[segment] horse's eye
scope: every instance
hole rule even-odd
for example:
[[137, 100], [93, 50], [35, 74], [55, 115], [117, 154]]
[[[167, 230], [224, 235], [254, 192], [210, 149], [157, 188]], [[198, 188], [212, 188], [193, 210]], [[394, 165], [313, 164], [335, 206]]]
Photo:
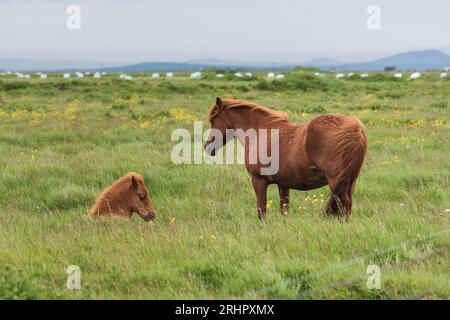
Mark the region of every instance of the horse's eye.
[[146, 196], [144, 194], [140, 194], [139, 196], [141, 200], [145, 200]]

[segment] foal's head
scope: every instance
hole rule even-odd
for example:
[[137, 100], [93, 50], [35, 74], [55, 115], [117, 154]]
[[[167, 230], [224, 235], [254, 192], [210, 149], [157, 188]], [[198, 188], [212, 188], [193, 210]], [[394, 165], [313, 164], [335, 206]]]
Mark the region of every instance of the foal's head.
[[232, 129], [229, 123], [229, 121], [224, 114], [223, 110], [225, 106], [222, 101], [218, 96], [215, 103], [211, 108], [209, 115], [209, 119], [211, 127], [208, 137], [204, 145], [204, 150], [208, 155], [215, 156], [217, 150], [226, 144], [233, 136], [231, 135], [227, 136], [226, 131], [228, 129]]
[[126, 201], [126, 207], [128, 207], [130, 213], [136, 213], [142, 218], [146, 221], [150, 221], [155, 219], [155, 215], [154, 211], [149, 195], [148, 190], [145, 185], [143, 179], [140, 175], [134, 174], [130, 174], [129, 182], [128, 187], [128, 196], [122, 198]]

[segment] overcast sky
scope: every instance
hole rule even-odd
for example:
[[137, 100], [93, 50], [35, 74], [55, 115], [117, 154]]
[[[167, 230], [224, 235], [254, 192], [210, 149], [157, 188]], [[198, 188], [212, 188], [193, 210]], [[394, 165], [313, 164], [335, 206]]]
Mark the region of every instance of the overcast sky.
[[[0, 0], [0, 58], [52, 59], [110, 61], [181, 61], [211, 57], [228, 60], [247, 61], [301, 62], [311, 58], [328, 57], [344, 60], [424, 48], [450, 49], [450, 0], [444, 0], [271, 0], [71, 0]], [[68, 30], [66, 23], [68, 16], [66, 10], [69, 4], [78, 4], [81, 10], [81, 30]], [[381, 30], [368, 30], [366, 23], [368, 16], [366, 10], [371, 3], [381, 8]]]

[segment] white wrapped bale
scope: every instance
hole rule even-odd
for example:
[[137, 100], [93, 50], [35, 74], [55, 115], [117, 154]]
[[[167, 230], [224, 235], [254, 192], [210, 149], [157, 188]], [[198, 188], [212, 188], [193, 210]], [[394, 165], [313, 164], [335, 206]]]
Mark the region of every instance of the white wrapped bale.
[[417, 79], [421, 77], [421, 73], [419, 72], [415, 72], [410, 75], [410, 79], [413, 80]]
[[191, 79], [195, 80], [196, 79], [200, 79], [202, 75], [201, 72], [193, 72], [195, 73], [191, 73], [190, 78]]

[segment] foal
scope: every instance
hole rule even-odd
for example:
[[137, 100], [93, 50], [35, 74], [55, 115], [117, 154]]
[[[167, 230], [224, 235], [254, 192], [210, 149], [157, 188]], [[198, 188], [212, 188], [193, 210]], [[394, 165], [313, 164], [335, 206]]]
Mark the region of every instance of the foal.
[[131, 217], [133, 213], [137, 213], [140, 217], [146, 221], [151, 221], [155, 219], [155, 213], [146, 187], [142, 176], [136, 173], [130, 172], [125, 175], [114, 182], [112, 185], [105, 189], [97, 199], [90, 211], [90, 216], [93, 218], [97, 218], [105, 216], [119, 218], [127, 218]]

